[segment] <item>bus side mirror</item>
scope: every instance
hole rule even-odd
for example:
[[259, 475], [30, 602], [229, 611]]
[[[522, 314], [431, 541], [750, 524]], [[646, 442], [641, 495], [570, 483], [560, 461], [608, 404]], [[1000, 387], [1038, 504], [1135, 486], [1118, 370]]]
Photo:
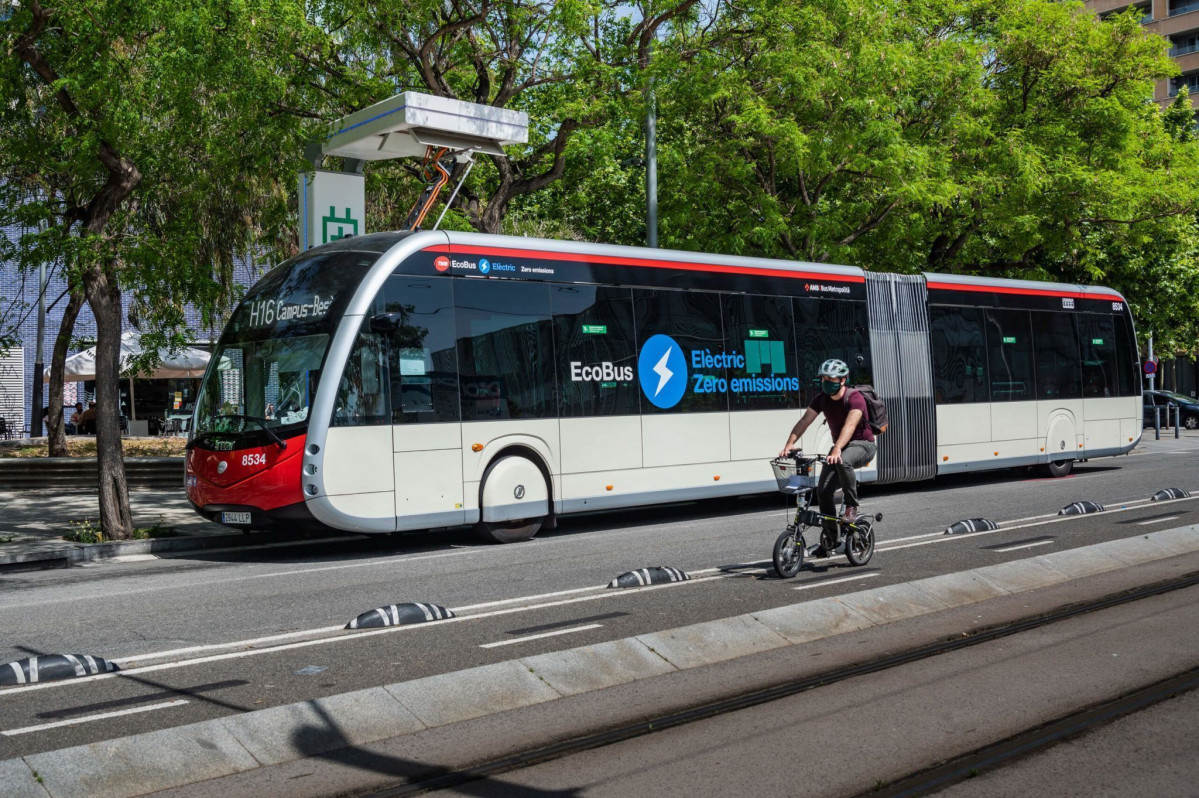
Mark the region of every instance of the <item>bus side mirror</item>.
[[371, 331], [375, 333], [391, 334], [397, 331], [401, 326], [403, 322], [403, 314], [398, 312], [390, 312], [376, 315], [370, 319], [369, 326]]

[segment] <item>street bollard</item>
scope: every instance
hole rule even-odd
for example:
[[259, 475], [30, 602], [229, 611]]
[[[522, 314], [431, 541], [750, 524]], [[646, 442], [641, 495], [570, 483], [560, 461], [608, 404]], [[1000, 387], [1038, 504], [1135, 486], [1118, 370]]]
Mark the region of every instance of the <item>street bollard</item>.
[[1160, 440], [1161, 420], [1161, 407], [1155, 404], [1154, 409], [1155, 440]]
[[1173, 408], [1175, 417], [1174, 422], [1174, 436], [1176, 439], [1180, 438], [1181, 416], [1180, 417], [1181, 407], [1178, 403], [1171, 403], [1169, 406]]

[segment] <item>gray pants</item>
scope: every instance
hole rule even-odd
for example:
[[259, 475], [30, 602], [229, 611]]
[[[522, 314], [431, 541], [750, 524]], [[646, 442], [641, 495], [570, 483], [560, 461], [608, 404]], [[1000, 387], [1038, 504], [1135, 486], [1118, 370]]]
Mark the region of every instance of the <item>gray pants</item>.
[[[837, 516], [834, 495], [839, 487], [843, 492], [844, 502], [847, 506], [857, 507], [859, 503], [855, 467], [862, 467], [871, 461], [877, 453], [876, 443], [858, 440], [849, 443], [842, 452], [842, 463], [830, 466], [826, 464], [822, 468], [817, 489], [819, 505], [822, 514], [826, 516]], [[825, 521], [825, 530], [833, 535], [837, 534], [836, 524]]]

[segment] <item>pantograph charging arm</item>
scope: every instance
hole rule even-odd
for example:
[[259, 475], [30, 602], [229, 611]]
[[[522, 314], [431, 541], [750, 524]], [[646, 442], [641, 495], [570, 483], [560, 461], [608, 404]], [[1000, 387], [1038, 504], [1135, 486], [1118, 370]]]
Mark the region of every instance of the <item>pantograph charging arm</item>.
[[454, 158], [447, 148], [436, 148], [428, 146], [420, 168], [420, 177], [425, 181], [425, 186], [420, 197], [411, 209], [404, 223], [404, 229], [415, 231], [419, 229], [443, 189], [450, 179], [450, 171], [453, 167]]

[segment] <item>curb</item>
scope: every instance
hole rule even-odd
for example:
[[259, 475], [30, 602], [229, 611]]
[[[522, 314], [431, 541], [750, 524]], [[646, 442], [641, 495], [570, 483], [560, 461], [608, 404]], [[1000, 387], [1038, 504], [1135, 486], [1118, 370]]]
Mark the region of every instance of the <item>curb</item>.
[[297, 760], [352, 746], [357, 746], [660, 676], [1014, 594], [1199, 551], [1199, 524], [1015, 561], [771, 609], [603, 643], [539, 655], [161, 730], [0, 761], [0, 780], [16, 797], [61, 798], [79, 795], [136, 796]]
[[242, 532], [197, 536], [180, 536], [139, 540], [84, 544], [61, 541], [27, 544], [40, 547], [34, 551], [6, 553], [0, 550], [0, 566], [45, 563], [45, 568], [70, 566], [76, 564], [103, 560], [126, 555], [187, 553], [220, 549], [237, 549], [265, 545], [316, 543], [357, 539], [358, 536], [336, 535], [298, 538], [294, 533], [264, 531], [248, 533]]

